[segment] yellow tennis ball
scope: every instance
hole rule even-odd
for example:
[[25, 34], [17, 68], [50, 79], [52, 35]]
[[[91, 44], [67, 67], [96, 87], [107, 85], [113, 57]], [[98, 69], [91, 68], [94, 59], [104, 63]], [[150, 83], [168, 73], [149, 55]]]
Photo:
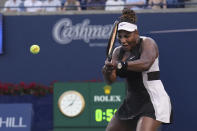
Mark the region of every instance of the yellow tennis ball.
[[39, 45], [32, 45], [30, 48], [30, 52], [33, 54], [38, 54], [40, 52], [40, 48]]

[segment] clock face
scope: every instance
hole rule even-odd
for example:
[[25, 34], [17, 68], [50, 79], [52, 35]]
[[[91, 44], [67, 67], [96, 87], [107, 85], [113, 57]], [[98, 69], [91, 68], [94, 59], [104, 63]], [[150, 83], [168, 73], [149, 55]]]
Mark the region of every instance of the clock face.
[[72, 91], [67, 91], [62, 94], [59, 98], [58, 102], [58, 106], [61, 112], [65, 115], [69, 117], [74, 117], [80, 114], [84, 109], [85, 105], [85, 101], [83, 97], [79, 92], [71, 90]]

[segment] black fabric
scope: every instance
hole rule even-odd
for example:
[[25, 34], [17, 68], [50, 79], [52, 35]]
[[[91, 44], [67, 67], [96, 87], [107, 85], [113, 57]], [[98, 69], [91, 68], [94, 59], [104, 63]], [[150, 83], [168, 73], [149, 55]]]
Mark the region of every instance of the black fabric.
[[160, 80], [160, 71], [153, 71], [155, 72], [151, 72], [147, 73], [148, 77], [148, 81], [156, 80]]
[[[126, 120], [133, 119], [137, 118], [141, 116], [150, 116], [155, 119], [155, 112], [149, 95], [143, 83], [143, 81], [142, 72], [128, 71], [123, 71], [121, 72], [117, 70], [117, 74], [118, 76], [126, 78], [127, 88], [127, 92], [126, 97], [124, 100], [124, 101], [118, 110], [116, 114], [117, 117], [122, 120]], [[133, 61], [139, 59], [141, 55], [141, 49], [142, 39], [140, 39], [139, 43], [131, 50], [130, 55], [126, 60], [127, 61]], [[125, 51], [121, 48], [119, 56], [119, 60], [121, 61], [124, 55]]]
[[[141, 44], [143, 40], [144, 39], [140, 38], [139, 43], [135, 46], [137, 47], [134, 47], [131, 51], [130, 55], [126, 60], [127, 62], [130, 61], [136, 60], [140, 58], [141, 54]], [[128, 77], [128, 76], [133, 78], [134, 80], [137, 75], [138, 77], [138, 72], [124, 70], [124, 71], [117, 70], [117, 72], [116, 72], [119, 77], [124, 77], [122, 78]], [[124, 57], [125, 52], [122, 47], [120, 50], [120, 52], [118, 58], [119, 61], [122, 61], [123, 55]], [[131, 58], [133, 59], [130, 59]]]
[[118, 118], [124, 120], [131, 119], [132, 119], [136, 117], [145, 116], [150, 116], [153, 118], [155, 118], [155, 111], [154, 109], [148, 93], [143, 84], [142, 74], [141, 77], [135, 78], [137, 79], [132, 79], [128, 78], [126, 79], [127, 83], [127, 91], [126, 98], [125, 98], [123, 103], [120, 107], [116, 114]]

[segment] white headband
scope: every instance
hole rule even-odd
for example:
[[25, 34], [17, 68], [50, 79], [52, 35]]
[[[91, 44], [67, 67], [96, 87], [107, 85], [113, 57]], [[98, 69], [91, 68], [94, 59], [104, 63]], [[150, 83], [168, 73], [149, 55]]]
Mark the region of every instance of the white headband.
[[137, 30], [137, 25], [131, 23], [125, 22], [120, 22], [118, 25], [118, 32], [120, 30], [124, 30], [129, 32], [133, 32], [133, 31]]

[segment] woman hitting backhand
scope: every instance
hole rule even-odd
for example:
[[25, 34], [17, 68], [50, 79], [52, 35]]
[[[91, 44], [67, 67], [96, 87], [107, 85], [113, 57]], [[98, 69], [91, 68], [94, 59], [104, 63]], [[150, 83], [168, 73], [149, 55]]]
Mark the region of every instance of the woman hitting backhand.
[[119, 21], [118, 28], [118, 38], [121, 45], [114, 50], [111, 61], [106, 60], [102, 71], [105, 81], [110, 84], [116, 81], [117, 76], [125, 78], [127, 87], [127, 92], [126, 97], [116, 113], [107, 126], [106, 131], [157, 131], [158, 127], [163, 123], [171, 123], [172, 110], [171, 105], [170, 99], [164, 88], [162, 83], [160, 79], [160, 74], [159, 70], [158, 57], [159, 57], [158, 48], [155, 42], [152, 38], [139, 36], [136, 23], [136, 16], [134, 11], [126, 8], [123, 11]]

